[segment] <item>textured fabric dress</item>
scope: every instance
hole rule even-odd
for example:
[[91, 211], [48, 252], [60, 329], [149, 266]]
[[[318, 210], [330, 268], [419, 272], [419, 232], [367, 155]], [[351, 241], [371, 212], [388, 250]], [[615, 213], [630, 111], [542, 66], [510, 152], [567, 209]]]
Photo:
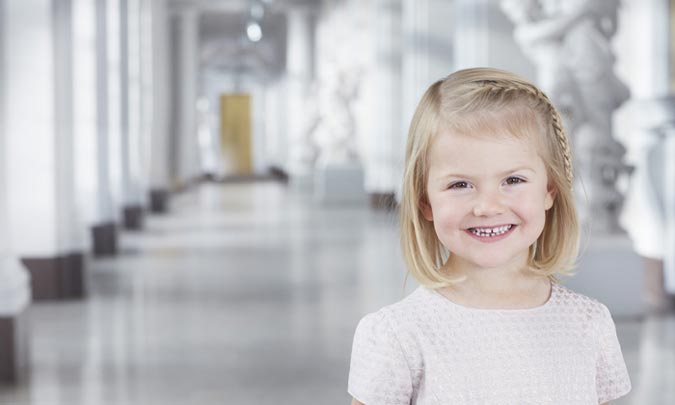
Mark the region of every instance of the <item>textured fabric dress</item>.
[[629, 392], [631, 385], [617, 337], [614, 323], [606, 306], [595, 300], [574, 292], [554, 282], [548, 302], [533, 309], [491, 310], [468, 308], [452, 302], [435, 290], [420, 287], [403, 300], [364, 317], [357, 326], [353, 345], [348, 390], [352, 396], [367, 405], [490, 404], [598, 404], [615, 399]]

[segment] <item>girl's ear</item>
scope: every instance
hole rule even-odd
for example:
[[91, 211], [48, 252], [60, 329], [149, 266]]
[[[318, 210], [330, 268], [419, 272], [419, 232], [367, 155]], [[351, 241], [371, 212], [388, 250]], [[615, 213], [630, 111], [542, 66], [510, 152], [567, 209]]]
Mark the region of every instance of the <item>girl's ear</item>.
[[547, 210], [551, 208], [555, 199], [557, 195], [557, 190], [554, 185], [549, 185], [548, 188], [547, 193], [545, 197], [545, 203], [544, 201], [545, 206], [545, 210]]
[[421, 198], [419, 204], [420, 210], [423, 216], [427, 221], [432, 222], [433, 222], [433, 214], [432, 209], [429, 202], [428, 202], [427, 198]]

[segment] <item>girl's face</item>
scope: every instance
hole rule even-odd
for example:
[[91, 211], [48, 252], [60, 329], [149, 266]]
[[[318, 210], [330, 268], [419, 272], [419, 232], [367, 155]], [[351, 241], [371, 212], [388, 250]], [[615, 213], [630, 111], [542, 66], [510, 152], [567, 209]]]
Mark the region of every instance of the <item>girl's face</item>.
[[451, 253], [451, 263], [466, 268], [494, 268], [511, 267], [524, 268], [527, 264], [529, 249], [544, 229], [545, 213], [553, 204], [555, 192], [548, 188], [546, 168], [535, 147], [526, 139], [517, 139], [509, 135], [486, 133], [479, 136], [470, 136], [441, 133], [434, 140], [429, 151], [429, 169], [427, 186], [428, 204], [422, 204], [422, 213], [427, 220], [432, 221], [439, 240]]

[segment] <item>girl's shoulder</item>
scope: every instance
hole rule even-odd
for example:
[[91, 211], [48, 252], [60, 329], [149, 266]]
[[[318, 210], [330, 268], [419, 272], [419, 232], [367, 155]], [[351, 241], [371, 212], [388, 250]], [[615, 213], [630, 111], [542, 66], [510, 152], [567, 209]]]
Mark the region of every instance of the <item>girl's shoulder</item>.
[[428, 319], [434, 309], [433, 292], [425, 287], [419, 286], [417, 289], [399, 301], [383, 307], [376, 311], [365, 315], [361, 320], [357, 329], [372, 329], [386, 330], [394, 334], [399, 335], [408, 331], [418, 330], [421, 323]]
[[416, 315], [420, 315], [428, 311], [429, 306], [434, 304], [430, 301], [432, 292], [425, 287], [419, 286], [407, 296], [396, 302], [385, 306], [374, 312], [366, 316], [395, 318], [393, 319], [400, 318], [408, 319]]
[[363, 317], [358, 324], [355, 332], [353, 346], [353, 357], [358, 358], [361, 354], [383, 358], [392, 358], [398, 355], [405, 359], [407, 366], [413, 369], [423, 369], [423, 358], [416, 338], [430, 327], [430, 291], [420, 286], [406, 297], [397, 302], [384, 307]]
[[556, 302], [557, 306], [569, 312], [575, 312], [579, 314], [585, 314], [594, 318], [598, 316], [602, 316], [609, 313], [609, 310], [605, 304], [596, 299], [574, 291], [563, 285], [558, 283], [554, 283], [553, 286], [556, 296]]

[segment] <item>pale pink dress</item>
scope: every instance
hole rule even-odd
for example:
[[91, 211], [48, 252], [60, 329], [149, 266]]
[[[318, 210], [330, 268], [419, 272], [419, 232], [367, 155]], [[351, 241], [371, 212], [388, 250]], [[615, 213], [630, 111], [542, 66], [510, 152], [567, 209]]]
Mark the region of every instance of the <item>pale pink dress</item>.
[[554, 282], [549, 300], [540, 307], [520, 310], [486, 310], [469, 308], [453, 303], [436, 291], [421, 286], [403, 300], [364, 317], [357, 327], [353, 345], [348, 390], [351, 395], [367, 405], [490, 404], [597, 404], [615, 399], [629, 392], [631, 385], [611, 316], [606, 306], [591, 298], [576, 293]]

